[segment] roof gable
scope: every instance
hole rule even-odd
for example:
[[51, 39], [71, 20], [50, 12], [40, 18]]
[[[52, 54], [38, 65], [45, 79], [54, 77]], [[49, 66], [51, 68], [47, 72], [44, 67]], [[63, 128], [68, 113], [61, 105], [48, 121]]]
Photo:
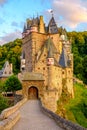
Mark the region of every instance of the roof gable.
[[6, 61], [2, 69], [1, 71], [0, 69], [0, 77], [7, 77], [13, 74], [12, 69], [11, 63], [10, 65], [8, 61]]

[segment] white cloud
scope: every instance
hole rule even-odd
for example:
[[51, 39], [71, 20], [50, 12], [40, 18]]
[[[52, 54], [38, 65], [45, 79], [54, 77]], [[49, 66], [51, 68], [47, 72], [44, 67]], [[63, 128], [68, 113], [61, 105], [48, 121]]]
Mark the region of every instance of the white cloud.
[[0, 45], [2, 45], [9, 42], [14, 40], [18, 38], [22, 38], [21, 32], [17, 30], [16, 32], [10, 33], [0, 38]]
[[83, 23], [87, 23], [87, 2], [86, 0], [82, 1], [84, 0], [52, 0], [54, 1], [49, 0], [52, 2], [52, 8], [54, 11], [54, 15], [60, 26], [61, 25], [62, 25], [66, 27], [66, 26], [74, 29], [75, 28], [79, 25], [77, 24]]
[[1, 6], [7, 2], [7, 0], [0, 0], [0, 4]]

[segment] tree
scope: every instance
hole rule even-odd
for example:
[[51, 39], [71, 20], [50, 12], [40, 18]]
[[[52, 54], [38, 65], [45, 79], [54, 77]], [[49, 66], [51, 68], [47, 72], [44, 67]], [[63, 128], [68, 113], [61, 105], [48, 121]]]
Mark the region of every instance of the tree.
[[7, 99], [0, 94], [0, 114], [1, 112], [1, 111], [8, 107], [9, 107], [8, 100], [9, 99]]
[[87, 83], [87, 54], [83, 59], [83, 80], [86, 85]]
[[3, 91], [4, 82], [1, 80], [0, 81], [0, 93], [4, 92]]
[[15, 75], [13, 75], [9, 77], [5, 82], [4, 86], [4, 90], [7, 92], [13, 92], [13, 93], [15, 97], [15, 91], [22, 89], [22, 84], [21, 83]]

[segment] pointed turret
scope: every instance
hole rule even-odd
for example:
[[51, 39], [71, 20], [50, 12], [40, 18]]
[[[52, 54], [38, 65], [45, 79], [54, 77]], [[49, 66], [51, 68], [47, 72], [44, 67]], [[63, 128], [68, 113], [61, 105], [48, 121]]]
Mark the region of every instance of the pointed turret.
[[47, 41], [46, 46], [48, 51], [47, 60], [47, 64], [50, 65], [54, 65], [54, 52], [56, 52], [56, 49], [53, 43], [51, 38], [50, 37]]
[[57, 33], [58, 33], [58, 29], [54, 18], [53, 15], [48, 25], [49, 34], [50, 33], [54, 33], [52, 34]]
[[67, 56], [65, 48], [63, 47], [61, 55], [59, 61], [59, 65], [60, 65], [65, 68], [66, 67], [68, 66], [67, 61]]
[[25, 22], [24, 26], [22, 35], [23, 39], [26, 35], [27, 33], [26, 29], [27, 31], [27, 27]]
[[38, 32], [38, 22], [39, 22], [37, 18], [34, 19], [34, 17], [31, 24], [31, 28], [30, 32]]

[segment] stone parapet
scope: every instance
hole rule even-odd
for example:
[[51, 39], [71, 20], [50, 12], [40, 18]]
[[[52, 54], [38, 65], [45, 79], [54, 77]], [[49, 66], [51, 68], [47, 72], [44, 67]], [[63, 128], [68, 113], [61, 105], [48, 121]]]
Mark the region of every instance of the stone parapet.
[[21, 112], [17, 111], [15, 113], [8, 117], [8, 118], [1, 121], [0, 122], [0, 130], [11, 130], [12, 128], [20, 118], [20, 113]]
[[72, 122], [65, 119], [61, 117], [49, 110], [44, 107], [42, 106], [44, 105], [41, 105], [42, 111], [47, 115], [55, 120], [59, 126], [66, 130], [87, 130], [87, 129], [77, 124], [72, 123]]
[[27, 100], [25, 97], [24, 99], [16, 104], [16, 105], [6, 109], [2, 111], [2, 112], [0, 116], [0, 120], [6, 119], [7, 118], [12, 114], [18, 110]]
[[19, 109], [27, 100], [25, 97], [23, 100], [19, 102], [14, 106], [6, 109], [2, 111], [1, 115], [0, 116], [0, 130], [11, 130], [12, 128], [20, 118], [20, 112], [18, 111]]

